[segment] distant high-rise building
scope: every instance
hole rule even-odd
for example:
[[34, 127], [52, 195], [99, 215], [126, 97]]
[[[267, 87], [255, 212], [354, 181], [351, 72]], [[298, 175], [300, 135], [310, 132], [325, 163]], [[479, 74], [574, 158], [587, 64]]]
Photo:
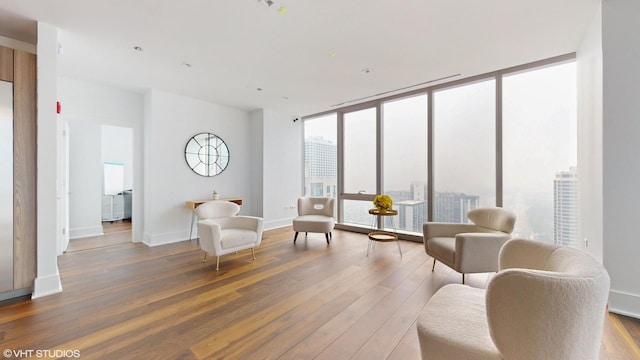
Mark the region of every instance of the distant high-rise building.
[[412, 200], [421, 201], [426, 201], [427, 199], [428, 190], [428, 186], [426, 182], [421, 182], [415, 181], [410, 184], [411, 196]]
[[398, 228], [405, 231], [422, 232], [422, 224], [427, 221], [427, 213], [428, 209], [427, 196], [428, 188], [426, 182], [414, 181], [411, 182], [409, 191], [387, 191], [387, 194], [391, 196], [394, 202], [394, 206], [398, 211]]
[[475, 209], [479, 207], [479, 195], [469, 195], [462, 193], [440, 192], [435, 192], [435, 204], [434, 221], [437, 222], [464, 223], [468, 223], [467, 213], [471, 210]]
[[417, 232], [422, 232], [423, 223], [426, 222], [428, 206], [426, 201], [422, 200], [403, 200], [405, 201], [395, 202], [394, 205], [398, 211], [398, 228], [403, 230]]
[[[426, 182], [412, 182], [410, 185], [410, 191], [389, 191], [388, 193], [394, 200], [394, 206], [398, 211], [399, 228], [403, 230], [418, 232], [422, 232], [422, 225], [427, 221], [428, 213], [428, 200], [427, 202], [428, 187]], [[440, 222], [463, 223], [468, 223], [467, 212], [471, 210], [479, 207], [479, 196], [461, 193], [443, 192], [435, 192], [435, 217], [434, 221]]]
[[578, 196], [577, 198], [578, 189], [577, 168], [571, 167], [569, 171], [558, 172], [554, 180], [554, 243], [560, 245], [578, 247]]
[[309, 137], [305, 139], [304, 145], [305, 149], [304, 153], [305, 159], [305, 195], [310, 196], [337, 197], [337, 148], [336, 144], [321, 137]]

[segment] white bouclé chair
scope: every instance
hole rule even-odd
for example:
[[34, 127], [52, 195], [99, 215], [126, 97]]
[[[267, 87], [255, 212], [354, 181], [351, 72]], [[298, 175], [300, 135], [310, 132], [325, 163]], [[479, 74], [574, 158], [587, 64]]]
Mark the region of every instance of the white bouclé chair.
[[574, 360], [598, 359], [610, 283], [610, 278], [605, 268], [587, 253], [571, 248], [529, 240], [515, 239], [507, 242], [500, 251], [500, 270], [490, 281], [486, 290], [459, 284], [447, 285], [437, 291], [424, 308], [417, 321], [417, 330], [423, 359], [492, 359], [545, 360], [551, 359]]
[[293, 219], [293, 230], [295, 231], [294, 242], [295, 244], [299, 232], [305, 232], [305, 236], [308, 232], [319, 233], [324, 233], [327, 244], [329, 244], [334, 226], [334, 199], [322, 197], [300, 197], [297, 203], [298, 216]]
[[263, 219], [258, 217], [246, 216], [237, 216], [240, 208], [237, 204], [230, 202], [221, 200], [207, 202], [197, 207], [196, 212], [199, 219], [197, 225], [200, 238], [199, 243], [201, 248], [205, 253], [203, 262], [206, 261], [207, 252], [217, 257], [216, 270], [219, 270], [220, 256], [242, 250], [248, 249], [252, 250], [253, 259], [255, 260], [255, 253], [254, 249], [260, 245], [262, 239], [263, 225]]
[[432, 271], [435, 267], [436, 261], [439, 261], [462, 274], [462, 283], [465, 283], [465, 274], [470, 273], [497, 272], [498, 268], [498, 254], [503, 244], [510, 239], [517, 218], [512, 212], [502, 208], [495, 207], [493, 208], [480, 208], [469, 211], [467, 217], [472, 223], [463, 224], [453, 223], [428, 222], [423, 225], [424, 246], [427, 254], [434, 258]]

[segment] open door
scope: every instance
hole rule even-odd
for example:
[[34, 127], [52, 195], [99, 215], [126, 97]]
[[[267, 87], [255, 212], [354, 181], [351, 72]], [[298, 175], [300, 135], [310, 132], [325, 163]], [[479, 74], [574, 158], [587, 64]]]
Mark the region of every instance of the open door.
[[60, 133], [58, 147], [59, 154], [62, 154], [62, 161], [58, 161], [57, 202], [58, 215], [57, 228], [57, 254], [60, 255], [67, 250], [69, 243], [69, 127], [67, 122], [58, 116], [58, 130]]

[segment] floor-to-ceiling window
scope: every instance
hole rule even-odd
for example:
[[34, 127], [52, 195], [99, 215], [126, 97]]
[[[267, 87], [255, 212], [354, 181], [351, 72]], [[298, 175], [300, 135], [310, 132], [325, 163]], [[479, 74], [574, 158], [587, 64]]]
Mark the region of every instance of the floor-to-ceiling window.
[[343, 131], [343, 189], [342, 193], [346, 195], [342, 203], [343, 214], [342, 221], [349, 224], [368, 225], [372, 222], [367, 210], [372, 207], [371, 201], [377, 192], [377, 166], [378, 162], [376, 152], [378, 147], [377, 136], [377, 107], [368, 107], [363, 109], [344, 112], [342, 117]]
[[576, 70], [575, 61], [506, 75], [503, 79], [503, 205], [516, 213], [517, 220], [514, 232], [515, 236], [568, 245], [577, 246], [577, 165]]
[[394, 202], [394, 208], [399, 212], [396, 221], [398, 229], [413, 232], [421, 232], [423, 223], [427, 221], [428, 205], [428, 189], [427, 166], [428, 142], [428, 94], [419, 95], [386, 101], [382, 104], [383, 134], [383, 193], [390, 195]]
[[480, 207], [496, 206], [496, 192], [495, 165], [496, 152], [495, 79], [490, 79], [447, 89], [434, 91], [433, 142], [434, 170], [434, 221], [443, 222], [464, 223], [468, 222], [466, 215], [468, 211]]
[[[332, 196], [338, 196], [341, 215], [338, 223], [366, 228], [371, 225], [371, 217], [367, 212], [376, 193], [385, 193], [391, 196], [398, 214], [396, 223], [402, 232], [420, 236], [424, 221], [467, 222], [466, 212], [477, 207], [502, 206], [516, 212], [517, 218], [514, 235], [571, 245], [577, 233], [576, 104], [576, 70], [573, 54], [555, 58], [408, 93], [339, 109], [329, 116], [337, 127], [330, 130], [337, 133], [337, 187]], [[332, 188], [323, 183], [314, 184], [305, 163], [305, 190], [308, 195], [325, 195]], [[312, 117], [305, 120], [305, 153], [312, 123], [318, 121], [320, 117]]]
[[304, 121], [304, 195], [309, 196], [330, 197], [334, 198], [337, 197], [337, 114], [333, 113], [327, 115], [311, 118]]

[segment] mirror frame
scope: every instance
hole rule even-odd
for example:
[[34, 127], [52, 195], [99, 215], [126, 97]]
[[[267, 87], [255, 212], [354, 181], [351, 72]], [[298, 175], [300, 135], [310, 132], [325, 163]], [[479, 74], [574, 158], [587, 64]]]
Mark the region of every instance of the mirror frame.
[[190, 169], [200, 176], [209, 177], [215, 176], [220, 174], [227, 168], [230, 161], [230, 153], [227, 145], [222, 138], [210, 132], [202, 132], [191, 137], [187, 142], [185, 148], [185, 159]]

